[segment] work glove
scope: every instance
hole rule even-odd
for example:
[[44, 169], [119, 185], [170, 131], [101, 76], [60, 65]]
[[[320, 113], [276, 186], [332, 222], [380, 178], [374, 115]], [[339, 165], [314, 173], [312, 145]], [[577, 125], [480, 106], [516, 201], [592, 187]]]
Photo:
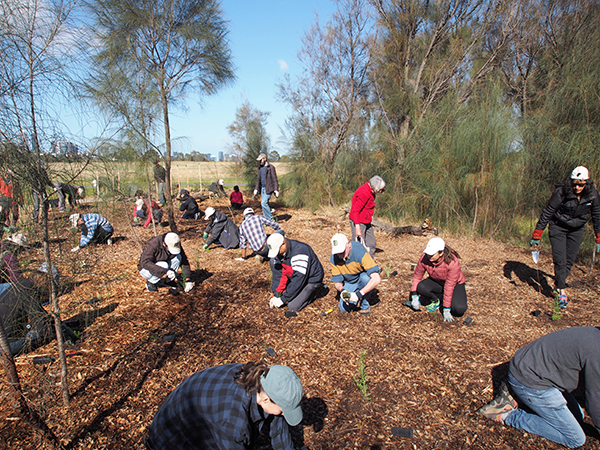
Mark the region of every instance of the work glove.
[[202, 250], [207, 250], [209, 246], [208, 244], [204, 244], [202, 248], [204, 249]]
[[351, 297], [351, 293], [346, 290], [343, 290], [340, 294], [340, 298], [342, 299], [344, 303], [348, 304], [350, 301]]
[[411, 306], [413, 310], [418, 311], [420, 310], [420, 298], [418, 294], [414, 293], [412, 293], [411, 296]]
[[258, 192], [256, 189], [253, 191], [253, 196], [256, 196]]
[[166, 273], [167, 278], [171, 281], [175, 280], [176, 276], [176, 273], [172, 270], [168, 270]]
[[283, 306], [283, 301], [279, 298], [274, 296], [274, 297], [271, 298], [269, 302], [270, 308], [279, 308]]
[[535, 247], [539, 245], [540, 241], [540, 239], [531, 239], [530, 241], [530, 245], [531, 247]]
[[444, 322], [453, 322], [454, 320], [451, 314], [451, 312], [450, 308], [443, 308], [443, 316]]
[[192, 282], [188, 281], [185, 284], [184, 292], [187, 293], [193, 289], [194, 285]]
[[353, 303], [357, 303], [362, 300], [364, 296], [363, 295], [363, 294], [359, 291], [352, 292], [350, 296], [350, 302]]
[[600, 243], [596, 243], [596, 253], [600, 253]]
[[72, 250], [71, 248], [71, 252], [76, 252], [80, 250], [80, 248], [81, 247], [78, 246], [74, 247]]
[[279, 197], [279, 193], [276, 189], [274, 192], [275, 197], [278, 198]]
[[208, 237], [208, 233], [204, 232], [203, 234], [203, 238], [204, 240], [208, 239], [209, 235]]

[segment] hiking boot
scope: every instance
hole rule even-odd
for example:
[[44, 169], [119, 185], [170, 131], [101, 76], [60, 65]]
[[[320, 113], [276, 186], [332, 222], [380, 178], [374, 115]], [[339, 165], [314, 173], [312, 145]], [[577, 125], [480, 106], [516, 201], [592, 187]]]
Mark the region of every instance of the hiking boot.
[[425, 308], [427, 312], [432, 312], [430, 313], [436, 312], [439, 308], [440, 304], [440, 300], [438, 299], [436, 299], [426, 306]]
[[518, 404], [510, 394], [505, 383], [503, 383], [497, 396], [489, 403], [478, 409], [476, 413], [480, 414], [489, 419], [503, 424], [506, 417], [513, 409], [518, 408]]
[[157, 285], [149, 282], [146, 283], [146, 288], [148, 292], [158, 292], [158, 288]]
[[365, 315], [369, 315], [371, 314], [371, 310], [370, 306], [366, 309], [362, 309], [360, 310], [360, 314]]

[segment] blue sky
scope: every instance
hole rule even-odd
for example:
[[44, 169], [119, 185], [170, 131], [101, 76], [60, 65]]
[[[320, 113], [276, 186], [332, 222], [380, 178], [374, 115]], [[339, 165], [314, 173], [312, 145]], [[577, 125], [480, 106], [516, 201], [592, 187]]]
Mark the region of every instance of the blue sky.
[[285, 105], [276, 101], [277, 84], [287, 70], [292, 77], [301, 73], [301, 67], [297, 57], [303, 35], [315, 21], [318, 12], [320, 24], [325, 24], [335, 9], [335, 3], [331, 0], [221, 0], [225, 18], [229, 20], [230, 42], [236, 73], [236, 82], [214, 96], [202, 98], [202, 108], [198, 104], [198, 98], [189, 94], [186, 111], [173, 111], [171, 116], [172, 136], [179, 139], [174, 146], [174, 151], [188, 153], [194, 150], [215, 155], [220, 151], [228, 152], [228, 146], [231, 142], [227, 128], [235, 119], [235, 111], [245, 99], [258, 110], [270, 113], [267, 128], [272, 148], [283, 154], [287, 149], [280, 143], [281, 133], [288, 111]]

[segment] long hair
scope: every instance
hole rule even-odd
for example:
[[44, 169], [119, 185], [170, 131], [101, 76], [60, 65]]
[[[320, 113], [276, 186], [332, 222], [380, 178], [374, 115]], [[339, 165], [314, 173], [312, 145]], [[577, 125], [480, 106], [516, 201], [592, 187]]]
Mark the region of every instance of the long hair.
[[243, 365], [239, 371], [234, 376], [234, 380], [239, 384], [245, 388], [247, 395], [254, 391], [258, 393], [262, 392], [263, 390], [260, 380], [262, 376], [267, 376], [269, 369], [269, 367], [265, 361], [261, 361], [257, 363], [253, 362], [249, 362]]
[[[567, 196], [576, 195], [573, 190], [573, 181], [571, 178], [567, 178], [567, 179], [563, 184], [563, 193]], [[590, 195], [594, 186], [593, 180], [588, 179], [584, 188], [581, 194], [582, 198], [586, 197]]]
[[443, 259], [446, 264], [450, 264], [455, 258], [460, 260], [460, 256], [457, 251], [453, 249], [449, 246], [446, 244], [444, 249], [443, 252]]

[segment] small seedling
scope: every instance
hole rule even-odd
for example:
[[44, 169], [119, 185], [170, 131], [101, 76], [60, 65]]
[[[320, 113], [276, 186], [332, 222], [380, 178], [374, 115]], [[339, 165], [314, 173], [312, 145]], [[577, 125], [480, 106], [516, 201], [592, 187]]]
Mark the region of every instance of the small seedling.
[[562, 317], [562, 311], [559, 305], [558, 293], [557, 295], [556, 293], [553, 308], [552, 317], [551, 315], [551, 320], [556, 321], [560, 320]]
[[361, 355], [359, 359], [358, 373], [358, 377], [353, 377], [356, 385], [361, 393], [363, 400], [370, 401], [370, 395], [368, 392], [368, 387], [367, 383], [368, 381], [368, 377], [366, 373], [366, 367], [365, 358], [368, 351], [364, 350]]
[[391, 262], [389, 262], [383, 267], [384, 273], [385, 271], [386, 278], [390, 278], [390, 276], [392, 272], [392, 266]]

